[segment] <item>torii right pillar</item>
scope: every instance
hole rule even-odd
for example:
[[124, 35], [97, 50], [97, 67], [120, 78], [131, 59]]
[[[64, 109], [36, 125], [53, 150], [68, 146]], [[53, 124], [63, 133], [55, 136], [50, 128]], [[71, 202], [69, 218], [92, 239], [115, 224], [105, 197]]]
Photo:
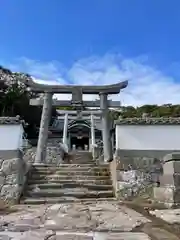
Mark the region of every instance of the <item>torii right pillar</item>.
[[104, 162], [108, 162], [113, 160], [112, 141], [111, 143], [110, 128], [109, 112], [108, 105], [108, 94], [104, 93], [100, 93], [100, 106], [102, 113], [102, 134], [103, 146], [104, 158]]

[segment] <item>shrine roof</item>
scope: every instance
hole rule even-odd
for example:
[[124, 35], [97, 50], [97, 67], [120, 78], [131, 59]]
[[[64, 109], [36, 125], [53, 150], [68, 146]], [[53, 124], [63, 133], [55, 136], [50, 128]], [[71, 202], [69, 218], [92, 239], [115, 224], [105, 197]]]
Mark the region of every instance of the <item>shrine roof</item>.
[[84, 94], [97, 94], [101, 93], [114, 94], [118, 94], [122, 88], [123, 89], [126, 88], [128, 84], [128, 81], [125, 81], [114, 84], [108, 85], [98, 85], [94, 86], [78, 85], [49, 85], [38, 83], [32, 80], [26, 80], [22, 79], [21, 81], [27, 86], [31, 88], [32, 91], [39, 92], [39, 93], [44, 92], [59, 93], [70, 94], [77, 89], [81, 91]]
[[18, 125], [23, 124], [24, 126], [24, 120], [20, 119], [20, 117], [18, 116], [14, 117], [0, 117], [0, 125]]
[[145, 118], [123, 118], [116, 121], [115, 120], [115, 125], [179, 125], [180, 123], [180, 117], [175, 118], [171, 117], [166, 117], [154, 118], [149, 117]]
[[[55, 119], [52, 125], [51, 127], [50, 125], [50, 129], [53, 131], [63, 131], [64, 125], [64, 120], [62, 119]], [[78, 125], [78, 122], [83, 121], [85, 125], [86, 125], [90, 127], [91, 123], [90, 125], [90, 121], [86, 120], [82, 120], [78, 119], [80, 120], [76, 119], [78, 120], [70, 120], [68, 126], [69, 127], [71, 128], [72, 125]], [[97, 130], [101, 130], [101, 120], [96, 119], [94, 120], [95, 122], [95, 127]]]

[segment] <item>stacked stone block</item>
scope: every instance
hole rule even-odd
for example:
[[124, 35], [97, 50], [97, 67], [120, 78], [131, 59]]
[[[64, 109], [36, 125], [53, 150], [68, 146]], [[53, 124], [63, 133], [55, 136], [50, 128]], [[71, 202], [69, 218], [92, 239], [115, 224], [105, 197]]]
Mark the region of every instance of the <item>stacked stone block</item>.
[[[17, 150], [11, 151], [13, 150], [0, 151], [0, 198], [4, 200], [9, 201], [18, 202], [19, 199], [24, 189], [28, 175], [28, 173], [31, 168], [31, 167], [35, 160], [36, 152], [36, 147], [32, 147], [23, 151]], [[64, 153], [62, 147], [57, 140], [58, 139], [53, 139], [48, 141], [46, 160], [46, 164], [51, 164], [57, 166], [61, 163], [62, 163], [63, 155]]]
[[158, 186], [160, 177], [162, 174], [162, 163], [160, 159], [153, 157], [131, 156], [127, 156], [129, 155], [124, 156], [117, 154], [117, 150], [113, 161], [111, 164], [111, 171], [113, 182], [113, 184], [117, 197], [122, 197], [131, 198], [136, 196], [146, 191], [151, 192], [154, 185]]
[[28, 170], [26, 165], [23, 159], [21, 151], [9, 151], [8, 153], [4, 151], [1, 151], [0, 154], [0, 198], [3, 200], [17, 202], [23, 190], [24, 185], [26, 181], [26, 174]]
[[[44, 162], [46, 164], [51, 164], [57, 166], [63, 162], [64, 152], [63, 146], [62, 145], [59, 141], [59, 139], [49, 139], [47, 144], [47, 148], [46, 159]], [[25, 154], [24, 157], [25, 161], [30, 163], [34, 163], [35, 162], [35, 158], [37, 149], [36, 147], [31, 147], [33, 148], [28, 149]]]
[[176, 152], [174, 153], [168, 154], [164, 157], [163, 170], [163, 174], [160, 178], [160, 186], [154, 188], [154, 197], [156, 201], [163, 203], [167, 206], [170, 207], [180, 204], [180, 152]]
[[64, 154], [64, 151], [60, 142], [59, 143], [59, 139], [49, 139], [47, 144], [46, 161], [44, 161], [48, 164], [52, 164], [57, 166], [62, 163]]

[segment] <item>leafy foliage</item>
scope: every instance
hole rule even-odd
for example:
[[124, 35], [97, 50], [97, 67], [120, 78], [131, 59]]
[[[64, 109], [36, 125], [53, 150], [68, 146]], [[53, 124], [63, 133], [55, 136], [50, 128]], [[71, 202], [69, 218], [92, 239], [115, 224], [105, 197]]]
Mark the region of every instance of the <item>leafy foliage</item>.
[[145, 105], [138, 107], [129, 106], [125, 107], [122, 107], [121, 112], [111, 112], [112, 117], [113, 119], [117, 119], [121, 116], [123, 118], [129, 118], [138, 117], [142, 117], [144, 113], [146, 113], [148, 117], [180, 117], [180, 105], [165, 104], [163, 105]]
[[[22, 83], [21, 79], [27, 79], [27, 80], [31, 78], [29, 75], [21, 73], [14, 73], [9, 70], [2, 67], [0, 67], [0, 116], [15, 116], [19, 115], [24, 119], [27, 124], [28, 122], [28, 126], [26, 130], [29, 136], [30, 135], [36, 135], [37, 131], [36, 132], [36, 127], [39, 126], [41, 117], [42, 107], [31, 106], [29, 103], [30, 99], [38, 96], [32, 92]], [[52, 115], [55, 115], [56, 113], [53, 108]]]

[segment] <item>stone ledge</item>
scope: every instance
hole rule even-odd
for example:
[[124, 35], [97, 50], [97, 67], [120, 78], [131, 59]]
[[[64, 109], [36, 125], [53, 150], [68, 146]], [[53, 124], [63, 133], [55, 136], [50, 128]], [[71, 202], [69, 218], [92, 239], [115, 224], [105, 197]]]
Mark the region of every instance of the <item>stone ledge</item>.
[[26, 180], [26, 176], [27, 168], [26, 164], [23, 158], [23, 154], [21, 151], [17, 150], [6, 150], [8, 151], [3, 150], [5, 151], [0, 151], [0, 195], [1, 199], [11, 201], [17, 203], [23, 190], [24, 184]]

